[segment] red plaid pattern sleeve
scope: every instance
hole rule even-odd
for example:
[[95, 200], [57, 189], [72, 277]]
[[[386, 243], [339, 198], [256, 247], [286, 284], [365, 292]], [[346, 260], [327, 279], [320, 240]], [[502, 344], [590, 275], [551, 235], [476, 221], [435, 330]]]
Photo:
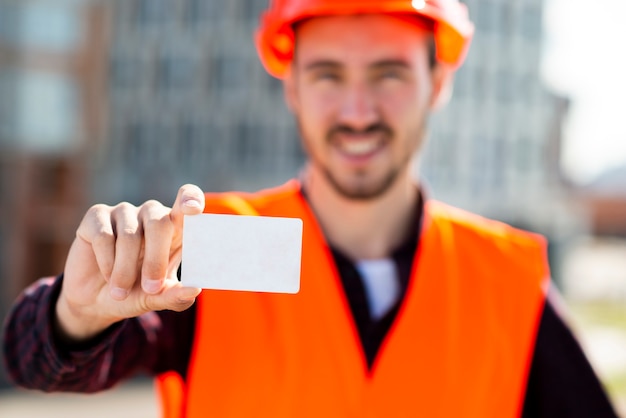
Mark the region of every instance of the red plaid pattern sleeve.
[[[3, 344], [3, 357], [9, 376], [16, 384], [24, 387], [46, 391], [66, 391], [90, 393], [109, 388], [121, 380], [140, 371], [153, 374], [172, 369], [185, 372], [188, 359], [186, 355], [190, 349], [193, 324], [184, 318], [195, 317], [194, 312], [179, 314], [172, 312], [153, 312], [115, 324], [93, 340], [79, 347], [63, 347], [54, 337], [52, 330], [52, 313], [61, 288], [62, 276], [40, 280], [24, 291], [14, 305], [5, 322]], [[181, 336], [182, 331], [188, 335]]]

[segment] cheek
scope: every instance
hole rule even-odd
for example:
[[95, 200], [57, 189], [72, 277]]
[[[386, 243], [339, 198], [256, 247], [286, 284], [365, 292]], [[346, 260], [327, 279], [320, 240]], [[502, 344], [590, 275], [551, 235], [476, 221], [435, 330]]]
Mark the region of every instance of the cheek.
[[393, 92], [385, 92], [379, 96], [379, 102], [383, 120], [392, 125], [396, 125], [395, 128], [400, 130], [405, 129], [419, 120], [426, 107], [428, 102], [427, 97], [422, 96], [408, 88], [404, 88]]
[[336, 91], [334, 92], [330, 90], [320, 91], [316, 89], [301, 91], [299, 103], [300, 117], [301, 121], [305, 123], [313, 129], [317, 127], [317, 129], [324, 128], [333, 121], [333, 118], [337, 111], [338, 95]]

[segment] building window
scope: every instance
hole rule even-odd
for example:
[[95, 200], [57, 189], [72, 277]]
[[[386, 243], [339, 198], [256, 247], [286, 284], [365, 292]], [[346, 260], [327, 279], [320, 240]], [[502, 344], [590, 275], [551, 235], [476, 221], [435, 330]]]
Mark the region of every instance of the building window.
[[522, 33], [523, 37], [532, 40], [537, 40], [541, 38], [542, 32], [542, 14], [540, 6], [528, 6], [523, 9], [521, 17], [522, 17]]
[[513, 80], [512, 82], [513, 74], [507, 71], [501, 70], [496, 73], [496, 97], [499, 102], [504, 103], [508, 103], [512, 101], [514, 95], [513, 91], [514, 87]]
[[252, 89], [249, 74], [250, 73], [247, 60], [241, 57], [222, 55], [216, 55], [211, 63], [210, 76], [210, 80], [208, 84], [209, 94], [219, 100], [220, 106], [234, 107], [240, 112], [244, 111], [244, 107], [248, 105]]
[[479, 32], [494, 33], [497, 29], [497, 24], [496, 20], [498, 16], [494, 6], [494, 3], [485, 1], [480, 3], [476, 8], [477, 9], [476, 16], [476, 22]]
[[21, 2], [16, 15], [18, 19], [16, 39], [21, 47], [39, 49], [44, 49], [51, 52], [70, 52], [77, 48], [83, 36], [83, 30], [80, 13], [80, 7], [73, 3], [45, 2]]
[[528, 173], [532, 170], [531, 155], [531, 151], [532, 141], [528, 138], [521, 138], [516, 141], [515, 152], [515, 165], [518, 171], [522, 173]]
[[214, 22], [223, 17], [224, 4], [218, 0], [187, 0], [184, 13], [185, 20], [195, 25], [201, 25], [210, 22]]
[[132, 167], [133, 170], [144, 169], [158, 165], [167, 162], [163, 154], [162, 147], [171, 145], [165, 140], [169, 132], [166, 127], [157, 125], [154, 121], [146, 120], [138, 120], [127, 125], [125, 137], [123, 140], [123, 145], [126, 167]]
[[259, 17], [263, 11], [267, 9], [268, 4], [268, 0], [243, 0], [239, 2], [239, 8], [241, 18], [248, 21], [252, 21], [256, 22]]
[[268, 145], [269, 141], [268, 137], [270, 136], [267, 128], [256, 124], [241, 124], [236, 129], [235, 145], [233, 150], [234, 154], [233, 156], [242, 166], [246, 171], [255, 172], [260, 169], [270, 169], [269, 164], [267, 164], [267, 156], [263, 147]]
[[137, 61], [133, 58], [119, 54], [114, 53], [111, 58], [109, 69], [111, 87], [119, 89], [135, 89], [140, 82], [140, 70]]
[[216, 88], [225, 92], [239, 87], [246, 79], [246, 74], [247, 70], [245, 61], [237, 57], [226, 56], [222, 55], [218, 55], [214, 57], [213, 70], [212, 90]]
[[177, 163], [182, 163], [185, 168], [206, 171], [205, 169], [215, 169], [222, 161], [224, 157], [224, 137], [215, 126], [204, 121], [194, 120], [183, 120], [179, 123], [176, 140], [177, 144], [177, 148], [176, 157]]
[[139, 123], [133, 122], [126, 126], [124, 137], [120, 140], [122, 147], [122, 152], [125, 162], [125, 166], [135, 166], [140, 163], [143, 155], [142, 145], [140, 137], [140, 129]]
[[73, 148], [79, 135], [80, 125], [78, 88], [71, 78], [56, 74], [31, 70], [21, 72], [16, 78], [16, 86], [14, 130], [16, 144], [21, 148], [41, 152], [63, 152]]
[[168, 91], [174, 89], [182, 89], [190, 87], [193, 83], [195, 74], [195, 63], [189, 57], [166, 54], [159, 59], [158, 74], [158, 82], [157, 89], [164, 91]]
[[16, 44], [19, 39], [18, 33], [19, 29], [18, 21], [19, 15], [19, 5], [15, 2], [5, 2], [0, 4], [0, 40], [6, 44]]
[[175, 2], [171, 2], [166, 0], [139, 0], [136, 11], [136, 20], [140, 26], [150, 26], [163, 24], [174, 11], [175, 10], [170, 10]]
[[468, 72], [472, 72], [471, 71], [470, 67], [464, 66], [457, 72], [455, 76], [454, 87], [454, 97], [459, 98], [466, 97], [469, 93], [468, 78]]
[[508, 38], [512, 36], [515, 30], [514, 24], [515, 10], [511, 2], [499, 2], [494, 5], [496, 10], [498, 23], [498, 33]]

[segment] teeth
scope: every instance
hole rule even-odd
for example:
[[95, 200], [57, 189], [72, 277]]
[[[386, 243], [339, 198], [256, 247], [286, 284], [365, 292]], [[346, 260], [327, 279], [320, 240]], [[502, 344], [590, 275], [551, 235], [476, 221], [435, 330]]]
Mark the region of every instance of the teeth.
[[378, 140], [359, 140], [357, 141], [343, 141], [341, 144], [341, 148], [344, 153], [349, 154], [355, 156], [360, 156], [365, 155], [374, 151], [378, 145]]

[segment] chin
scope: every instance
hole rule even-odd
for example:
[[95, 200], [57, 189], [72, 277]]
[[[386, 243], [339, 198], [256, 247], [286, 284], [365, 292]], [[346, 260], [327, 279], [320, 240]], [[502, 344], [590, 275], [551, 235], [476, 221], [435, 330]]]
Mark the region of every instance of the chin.
[[383, 196], [390, 191], [397, 176], [390, 176], [377, 184], [372, 184], [372, 183], [357, 185], [345, 185], [331, 179], [331, 183], [335, 191], [342, 197], [350, 200], [361, 201], [368, 201], [375, 200]]

